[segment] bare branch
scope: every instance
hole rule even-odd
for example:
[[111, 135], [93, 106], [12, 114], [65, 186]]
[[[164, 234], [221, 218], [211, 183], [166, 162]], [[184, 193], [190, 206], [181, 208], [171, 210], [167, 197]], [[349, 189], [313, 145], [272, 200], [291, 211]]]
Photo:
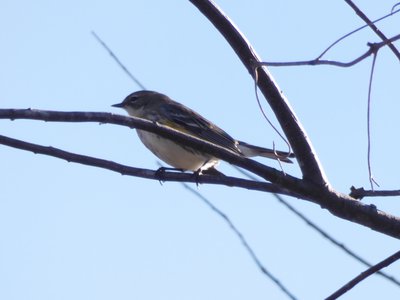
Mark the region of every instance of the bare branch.
[[388, 43], [387, 44], [388, 46], [400, 61], [400, 54], [396, 47], [392, 44], [392, 42], [387, 40], [389, 39], [377, 28], [377, 27], [360, 9], [350, 0], [345, 0], [345, 1], [356, 13], [377, 35], [381, 38], [383, 42], [384, 42], [388, 41]]
[[[368, 262], [363, 258], [350, 249], [345, 245], [331, 236], [324, 230], [310, 220], [304, 215], [298, 211], [291, 205], [283, 199], [283, 197], [277, 194], [273, 194], [278, 200], [281, 203], [301, 219], [309, 226], [319, 233], [326, 239], [352, 257], [356, 260], [368, 267], [372, 267], [372, 264]], [[377, 274], [381, 276], [390, 281], [400, 287], [400, 282], [393, 276], [389, 275], [382, 271], [378, 271]]]
[[356, 285], [371, 275], [377, 272], [383, 268], [388, 266], [397, 260], [400, 259], [400, 251], [399, 251], [372, 267], [363, 272], [345, 285], [334, 293], [325, 299], [328, 300], [333, 300], [338, 298], [351, 289]]
[[41, 154], [63, 159], [67, 161], [101, 168], [113, 171], [121, 174], [160, 181], [186, 182], [224, 185], [232, 187], [237, 187], [267, 192], [282, 193], [288, 195], [295, 196], [297, 195], [280, 188], [270, 183], [247, 180], [240, 178], [225, 176], [217, 176], [207, 175], [195, 176], [190, 173], [164, 172], [161, 177], [156, 171], [128, 166], [116, 163], [112, 161], [74, 153], [66, 151], [50, 146], [44, 146], [15, 139], [1, 135], [0, 136], [0, 144], [32, 152], [36, 154]]
[[[368, 25], [364, 25], [360, 27], [359, 27], [352, 31], [346, 34], [338, 39], [330, 45], [319, 55], [317, 59], [319, 59], [323, 56], [331, 49], [337, 44], [341, 41], [359, 31], [367, 27], [368, 27]], [[375, 21], [372, 21], [374, 24], [379, 22], [387, 18], [392, 16], [400, 11], [399, 9], [397, 10], [395, 10], [395, 6], [394, 6], [391, 11], [391, 13], [384, 15], [384, 16], [374, 20]]]
[[231, 46], [254, 79], [256, 81], [256, 69], [258, 77], [257, 85], [267, 100], [278, 120], [288, 140], [292, 147], [300, 166], [304, 179], [327, 189], [329, 184], [311, 143], [306, 133], [289, 104], [269, 72], [264, 68], [259, 68], [260, 59], [250, 44], [244, 36], [227, 16], [212, 1], [200, 0], [190, 0], [210, 21], [216, 27]]
[[397, 3], [392, 7], [391, 12], [393, 14], [399, 10], [395, 11], [396, 7], [400, 5], [400, 3]]
[[371, 99], [372, 85], [375, 66], [377, 56], [377, 52], [373, 55], [373, 59], [370, 74], [368, 90], [367, 105], [367, 162], [369, 178], [371, 189], [373, 189], [375, 184], [379, 187], [378, 183], [375, 180], [372, 173], [371, 154], [371, 121], [370, 123], [371, 117]]
[[[29, 119], [60, 122], [95, 122], [117, 124], [124, 126], [137, 128], [148, 131], [211, 154], [239, 167], [243, 168], [269, 181], [274, 184], [282, 190], [286, 190], [299, 198], [313, 202], [328, 210], [336, 216], [368, 227], [372, 229], [400, 239], [400, 219], [379, 210], [373, 205], [367, 205], [355, 200], [348, 196], [308, 181], [299, 179], [250, 159], [241, 156], [229, 150], [185, 134], [167, 127], [158, 125], [146, 120], [107, 113], [71, 112], [65, 112], [43, 111], [28, 109], [0, 109], [0, 119]], [[191, 174], [178, 174], [174, 173], [167, 176], [173, 176], [168, 178], [173, 178], [177, 181], [182, 181], [195, 182], [195, 178], [190, 178]], [[111, 162], [101, 160], [101, 164], [106, 165]], [[155, 174], [151, 172], [151, 175], [145, 175], [154, 179]], [[90, 161], [89, 165], [98, 166]], [[50, 148], [42, 150], [50, 152]], [[199, 183], [206, 183], [205, 179]], [[218, 180], [224, 181], [219, 176]], [[83, 160], [89, 157], [82, 157]], [[44, 148], [48, 147], [39, 146]]]
[[396, 196], [400, 196], [400, 190], [366, 190], [363, 188], [355, 188], [353, 185], [351, 188], [351, 192], [349, 195], [354, 198], [357, 199], [361, 199], [364, 197], [369, 197]]
[[145, 89], [144, 85], [132, 74], [118, 58], [114, 53], [100, 37], [93, 31], [92, 30], [92, 34], [96, 39], [107, 51], [114, 60], [122, 69], [140, 88]]
[[340, 67], [349, 67], [353, 66], [362, 61], [373, 54], [377, 53], [381, 48], [387, 45], [392, 42], [396, 41], [400, 39], [400, 34], [399, 34], [383, 42], [377, 43], [368, 43], [369, 48], [366, 52], [357, 58], [349, 62], [343, 62], [327, 60], [323, 60], [319, 57], [315, 59], [311, 60], [302, 61], [286, 62], [262, 62], [258, 64], [261, 66], [285, 67], [292, 66], [301, 66], [308, 65], [312, 66], [319, 65], [328, 65]]
[[203, 201], [207, 206], [224, 220], [239, 239], [244, 247], [247, 251], [252, 259], [263, 274], [271, 280], [280, 288], [282, 292], [286, 294], [289, 298], [294, 300], [297, 299], [280, 281], [277, 277], [276, 277], [269, 271], [265, 267], [261, 262], [247, 241], [244, 236], [238, 229], [226, 214], [219, 209], [206, 198], [196, 190], [195, 190], [188, 185], [183, 183], [184, 187], [187, 189]]
[[298, 184], [302, 185], [300, 180], [292, 176], [286, 175], [282, 172], [237, 154], [230, 150], [176, 130], [169, 127], [154, 123], [144, 119], [119, 115], [115, 115], [110, 113], [88, 112], [66, 112], [29, 109], [0, 109], [0, 119], [27, 119], [48, 121], [55, 122], [93, 122], [114, 124], [134, 128], [145, 130], [173, 140], [180, 143], [193, 147], [228, 162], [244, 168], [273, 183], [275, 182], [282, 187], [286, 182], [289, 186]]
[[[334, 238], [312, 221], [285, 200], [284, 200], [282, 196], [277, 194], [273, 194], [278, 201], [302, 220], [310, 227], [320, 234], [323, 237], [342, 250], [350, 256], [370, 268], [372, 265], [360, 256], [343, 244]], [[396, 278], [381, 271], [378, 271], [377, 274], [380, 275], [386, 279], [399, 286], [400, 286], [400, 282]], [[255, 181], [258, 180], [255, 176], [239, 168], [235, 167], [235, 169], [250, 179]]]

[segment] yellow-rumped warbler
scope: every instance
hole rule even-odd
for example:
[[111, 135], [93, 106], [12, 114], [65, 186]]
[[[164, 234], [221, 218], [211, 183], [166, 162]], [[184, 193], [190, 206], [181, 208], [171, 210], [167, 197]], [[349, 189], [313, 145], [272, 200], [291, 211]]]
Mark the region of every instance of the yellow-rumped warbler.
[[[196, 137], [231, 150], [246, 157], [259, 156], [275, 159], [291, 163], [290, 157], [294, 156], [286, 152], [272, 150], [252, 145], [236, 140], [217, 126], [194, 111], [158, 92], [142, 90], [132, 93], [125, 98], [122, 103], [112, 105], [126, 110], [130, 116], [146, 119], [172, 128], [179, 131]], [[137, 132], [143, 144], [159, 158], [175, 168], [197, 172], [214, 167], [218, 163], [219, 159], [211, 155], [147, 131], [137, 129]]]

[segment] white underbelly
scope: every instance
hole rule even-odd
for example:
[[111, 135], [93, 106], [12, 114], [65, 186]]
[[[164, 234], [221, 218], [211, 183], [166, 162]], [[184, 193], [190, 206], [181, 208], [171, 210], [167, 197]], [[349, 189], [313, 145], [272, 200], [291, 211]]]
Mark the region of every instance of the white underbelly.
[[143, 144], [159, 158], [168, 164], [176, 168], [187, 170], [197, 171], [200, 169], [204, 170], [216, 165], [218, 163], [218, 159], [209, 155], [205, 154], [201, 154], [194, 151], [192, 149], [183, 147], [168, 139], [164, 138], [152, 133], [140, 130], [136, 130]]

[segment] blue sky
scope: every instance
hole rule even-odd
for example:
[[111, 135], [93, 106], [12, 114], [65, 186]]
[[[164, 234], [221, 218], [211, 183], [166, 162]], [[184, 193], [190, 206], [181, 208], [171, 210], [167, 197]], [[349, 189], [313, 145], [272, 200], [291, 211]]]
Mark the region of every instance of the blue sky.
[[[256, 267], [234, 234], [222, 220], [179, 184], [145, 180], [0, 146], [2, 194], [0, 201], [0, 299], [287, 299]], [[39, 1], [1, 1], [0, 6], [0, 103], [2, 108], [27, 108], [124, 113], [110, 106], [139, 88], [129, 79], [91, 35], [92, 30], [96, 31], [146, 87], [162, 92], [196, 110], [237, 138], [261, 146], [284, 148], [284, 144], [264, 120], [256, 104], [252, 80], [228, 45], [208, 21], [187, 1]], [[234, 188], [201, 185], [199, 191], [227, 214], [242, 232], [268, 270], [275, 274], [299, 299], [321, 299], [364, 270], [363, 266], [329, 244], [267, 194]], [[369, 187], [366, 157], [366, 101], [371, 58], [352, 68], [344, 69], [325, 67], [271, 68], [271, 72], [293, 107], [308, 133], [333, 187], [347, 194], [351, 185]], [[288, 61], [314, 58], [335, 40], [363, 23], [343, 1], [264, 1], [225, 1], [217, 2], [239, 27], [265, 61]], [[126, 128], [95, 124], [69, 124], [2, 120], [0, 134], [135, 166], [153, 169], [157, 168], [157, 160], [140, 142], [135, 133]], [[383, 189], [398, 189], [399, 143], [396, 137], [399, 123], [398, 61], [388, 49], [383, 49], [378, 56], [372, 95], [372, 162], [375, 177]], [[355, 224], [337, 218], [313, 204], [295, 198], [288, 201], [335, 237], [374, 264], [398, 250], [398, 241]], [[400, 291], [395, 285], [374, 275], [341, 299], [398, 299]], [[367, 29], [348, 39], [330, 52], [325, 58], [348, 61], [367, 51], [366, 43], [380, 41]], [[372, 20], [388, 13], [395, 2], [386, 1], [358, 1], [359, 6]], [[395, 215], [400, 215], [400, 207], [394, 197], [362, 200]], [[398, 33], [399, 15], [378, 24], [388, 37]], [[387, 272], [400, 279], [398, 263], [387, 268]], [[238, 174], [228, 164], [222, 163], [219, 169], [228, 174]], [[300, 176], [297, 164], [285, 167], [286, 172]], [[261, 160], [269, 165], [280, 168], [274, 161]]]

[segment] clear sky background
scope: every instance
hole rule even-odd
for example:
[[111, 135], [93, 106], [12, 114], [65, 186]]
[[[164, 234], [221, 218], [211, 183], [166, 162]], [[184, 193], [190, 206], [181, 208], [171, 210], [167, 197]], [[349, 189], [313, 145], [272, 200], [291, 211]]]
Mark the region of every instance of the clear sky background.
[[[178, 183], [164, 183], [120, 175], [106, 170], [71, 163], [6, 147], [0, 145], [1, 172], [0, 227], [0, 299], [251, 299], [287, 299], [273, 283], [261, 274], [237, 238], [220, 218]], [[138, 88], [124, 73], [90, 34], [93, 29], [103, 38], [125, 64], [147, 87], [164, 93], [198, 111], [237, 138], [261, 146], [285, 148], [284, 144], [264, 120], [256, 104], [252, 80], [224, 39], [189, 1], [20, 1], [2, 0], [0, 4], [0, 107], [5, 108], [30, 108], [72, 111], [125, 112], [110, 107]], [[363, 266], [323, 239], [268, 194], [220, 186], [200, 185], [199, 191], [228, 215], [245, 236], [266, 268], [276, 276], [300, 299], [322, 299], [364, 270]], [[367, 166], [366, 111], [370, 58], [352, 68], [318, 67], [274, 68], [270, 69], [306, 129], [333, 187], [347, 194], [351, 186], [369, 188]], [[263, 59], [269, 61], [288, 61], [314, 58], [336, 39], [363, 24], [344, 1], [218, 1], [216, 1], [244, 33]], [[141, 143], [134, 132], [124, 127], [94, 124], [70, 124], [1, 120], [0, 134], [139, 167], [157, 169], [157, 160]], [[399, 63], [389, 49], [383, 49], [378, 56], [372, 95], [372, 163], [375, 177], [383, 189], [399, 189], [399, 175]], [[333, 236], [371, 262], [376, 263], [400, 249], [397, 240], [335, 217], [316, 205], [302, 200], [287, 198], [292, 204]], [[378, 276], [372, 276], [341, 299], [400, 299], [400, 288]], [[380, 40], [367, 28], [338, 46], [325, 57], [346, 62], [367, 51], [366, 43]], [[356, 1], [371, 20], [387, 14], [395, 1]], [[395, 215], [400, 215], [400, 203], [395, 197], [362, 200]], [[399, 33], [400, 15], [378, 24], [388, 37]], [[400, 279], [399, 262], [384, 270]], [[227, 174], [239, 174], [230, 166], [222, 162], [220, 169]], [[286, 172], [300, 177], [298, 166], [285, 166]], [[278, 169], [276, 161], [260, 160]]]

